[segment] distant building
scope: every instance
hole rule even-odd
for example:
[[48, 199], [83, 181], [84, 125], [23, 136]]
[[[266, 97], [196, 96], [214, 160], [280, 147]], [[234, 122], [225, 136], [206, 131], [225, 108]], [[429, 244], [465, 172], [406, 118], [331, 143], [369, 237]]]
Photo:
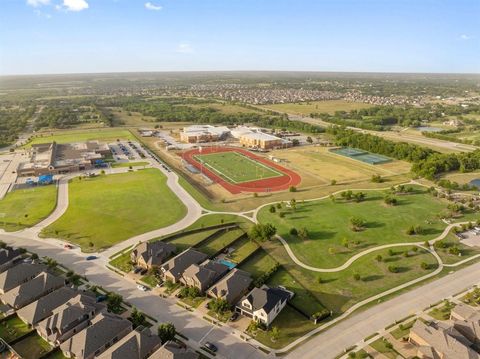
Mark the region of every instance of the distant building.
[[200, 125], [192, 125], [194, 126], [184, 127], [183, 131], [180, 133], [180, 137], [181, 141], [189, 143], [196, 143], [213, 142], [225, 139], [229, 135], [230, 131], [229, 127], [222, 126]]
[[292, 142], [270, 134], [263, 132], [257, 128], [251, 128], [243, 126], [239, 126], [231, 131], [232, 136], [238, 139], [241, 144], [246, 147], [266, 149], [271, 149], [285, 147], [292, 147]]
[[209, 260], [205, 263], [201, 265], [195, 264], [190, 265], [183, 273], [180, 282], [186, 286], [198, 288], [201, 293], [205, 292], [213, 283], [227, 273], [229, 269], [226, 265]]
[[149, 357], [149, 359], [199, 359], [200, 355], [189, 349], [188, 349], [176, 342], [172, 341], [168, 341], [160, 348]]
[[105, 351], [105, 352], [96, 358], [100, 359], [146, 359], [161, 346], [160, 338], [156, 334], [152, 334], [149, 328], [140, 327], [131, 332]]
[[194, 264], [198, 264], [202, 262], [207, 259], [207, 255], [201, 252], [195, 250], [190, 248], [182, 252], [165, 263], [161, 266], [161, 270], [165, 280], [169, 280], [176, 284], [180, 280], [183, 273], [190, 265]]
[[89, 170], [95, 168], [95, 163], [111, 153], [109, 146], [97, 141], [90, 141], [83, 143], [59, 144], [55, 142], [39, 144], [33, 144], [28, 153], [29, 157], [29, 161], [20, 163], [17, 172], [19, 176], [40, 176], [50, 174], [61, 174], [73, 172]]

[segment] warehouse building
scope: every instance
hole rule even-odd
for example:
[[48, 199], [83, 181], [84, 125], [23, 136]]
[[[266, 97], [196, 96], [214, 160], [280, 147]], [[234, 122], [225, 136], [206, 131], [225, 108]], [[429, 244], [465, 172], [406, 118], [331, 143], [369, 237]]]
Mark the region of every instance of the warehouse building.
[[180, 133], [180, 137], [181, 141], [189, 143], [198, 143], [213, 142], [223, 140], [227, 138], [230, 133], [230, 128], [223, 126], [199, 125], [191, 125], [193, 126], [184, 127], [183, 131]]

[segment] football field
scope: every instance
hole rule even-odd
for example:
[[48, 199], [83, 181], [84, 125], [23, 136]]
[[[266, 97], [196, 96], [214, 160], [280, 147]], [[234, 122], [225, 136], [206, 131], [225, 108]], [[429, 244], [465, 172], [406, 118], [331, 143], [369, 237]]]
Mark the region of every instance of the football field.
[[200, 154], [194, 155], [195, 160], [224, 179], [231, 183], [240, 183], [265, 179], [283, 176], [284, 174], [266, 165], [244, 155], [238, 152], [232, 152], [222, 152], [206, 154]]

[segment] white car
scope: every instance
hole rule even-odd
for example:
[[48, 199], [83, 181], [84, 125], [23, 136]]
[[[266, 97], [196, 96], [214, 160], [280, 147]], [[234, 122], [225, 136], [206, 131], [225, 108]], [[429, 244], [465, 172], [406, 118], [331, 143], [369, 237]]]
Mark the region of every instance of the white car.
[[144, 286], [139, 284], [138, 286], [137, 284], [137, 289], [138, 289], [145, 292], [149, 289], [148, 288]]

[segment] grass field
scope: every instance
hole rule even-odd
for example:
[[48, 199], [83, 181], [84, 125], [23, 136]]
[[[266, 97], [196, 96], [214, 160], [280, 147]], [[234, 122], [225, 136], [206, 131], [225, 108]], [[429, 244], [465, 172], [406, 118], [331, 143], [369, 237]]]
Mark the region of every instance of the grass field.
[[282, 176], [283, 174], [267, 166], [237, 152], [223, 152], [201, 155], [195, 155], [194, 158], [208, 168], [229, 182], [236, 184], [251, 181]]
[[94, 140], [105, 142], [113, 142], [118, 139], [123, 140], [135, 140], [135, 137], [131, 134], [129, 130], [123, 129], [115, 129], [110, 128], [106, 129], [79, 130], [59, 131], [46, 131], [37, 133], [25, 147], [29, 147], [33, 144], [35, 144], [55, 141], [58, 143], [63, 143], [82, 142]]
[[256, 278], [260, 276], [276, 265], [276, 261], [264, 250], [259, 250], [256, 252], [244, 262], [238, 268], [250, 273], [253, 278]]
[[201, 245], [198, 249], [208, 255], [212, 256], [224, 248], [228, 246], [236, 240], [245, 233], [240, 229], [233, 229], [225, 232], [218, 236], [216, 236], [210, 240], [207, 241]]
[[327, 113], [332, 114], [338, 111], [348, 111], [355, 110], [372, 107], [372, 105], [363, 103], [355, 102], [350, 102], [342, 100], [330, 100], [326, 101], [317, 101], [293, 103], [263, 105], [259, 107], [266, 109], [270, 109], [275, 111], [288, 113], [308, 115], [312, 113]]
[[330, 184], [333, 179], [340, 183], [350, 183], [363, 180], [369, 180], [374, 175], [378, 175], [386, 177], [410, 172], [410, 164], [402, 161], [391, 161], [393, 162], [377, 165], [371, 165], [330, 153], [327, 148], [309, 146], [305, 147], [273, 151], [272, 155], [281, 159], [285, 160], [285, 166], [290, 168], [297, 172], [302, 178], [302, 186], [326, 185]]
[[18, 190], [8, 193], [4, 199], [0, 201], [0, 227], [8, 231], [14, 231], [29, 227], [39, 222], [48, 216], [54, 210], [56, 203], [57, 190], [55, 185], [41, 186]]
[[137, 162], [116, 162], [112, 163], [111, 167], [114, 168], [121, 168], [128, 167], [133, 166], [131, 167], [140, 166], [145, 166], [149, 165], [149, 162], [141, 161]]
[[186, 208], [170, 189], [166, 186], [166, 177], [159, 171], [152, 168], [140, 171], [104, 176], [81, 180], [75, 179], [69, 184], [69, 206], [65, 214], [57, 221], [43, 230], [42, 234], [45, 236], [62, 238], [80, 245], [83, 251], [98, 251], [136, 235], [173, 224], [186, 214]]
[[[259, 220], [263, 223], [272, 223], [276, 226], [278, 234], [285, 238], [296, 256], [305, 263], [314, 266], [326, 268], [339, 266], [352, 256], [370, 247], [389, 243], [416, 242], [428, 240], [437, 237], [446, 225], [436, 216], [446, 209], [447, 202], [425, 193], [424, 189], [416, 188], [416, 194], [397, 196], [398, 204], [394, 206], [384, 205], [384, 193], [375, 191], [367, 192], [366, 200], [360, 203], [337, 200], [333, 202], [329, 199], [298, 204], [296, 211], [290, 210], [283, 210], [284, 218], [280, 217], [278, 211], [272, 215], [266, 206], [259, 212]], [[366, 221], [365, 229], [357, 232], [351, 230], [350, 219], [354, 217], [359, 217]], [[307, 239], [302, 239], [289, 233], [291, 228], [306, 228], [309, 234]], [[406, 234], [406, 230], [412, 226], [422, 226], [423, 234], [412, 236]]]
[[227, 259], [231, 261], [238, 264], [247, 258], [256, 251], [260, 247], [254, 242], [247, 238], [243, 238], [237, 242], [232, 246], [234, 250]]

